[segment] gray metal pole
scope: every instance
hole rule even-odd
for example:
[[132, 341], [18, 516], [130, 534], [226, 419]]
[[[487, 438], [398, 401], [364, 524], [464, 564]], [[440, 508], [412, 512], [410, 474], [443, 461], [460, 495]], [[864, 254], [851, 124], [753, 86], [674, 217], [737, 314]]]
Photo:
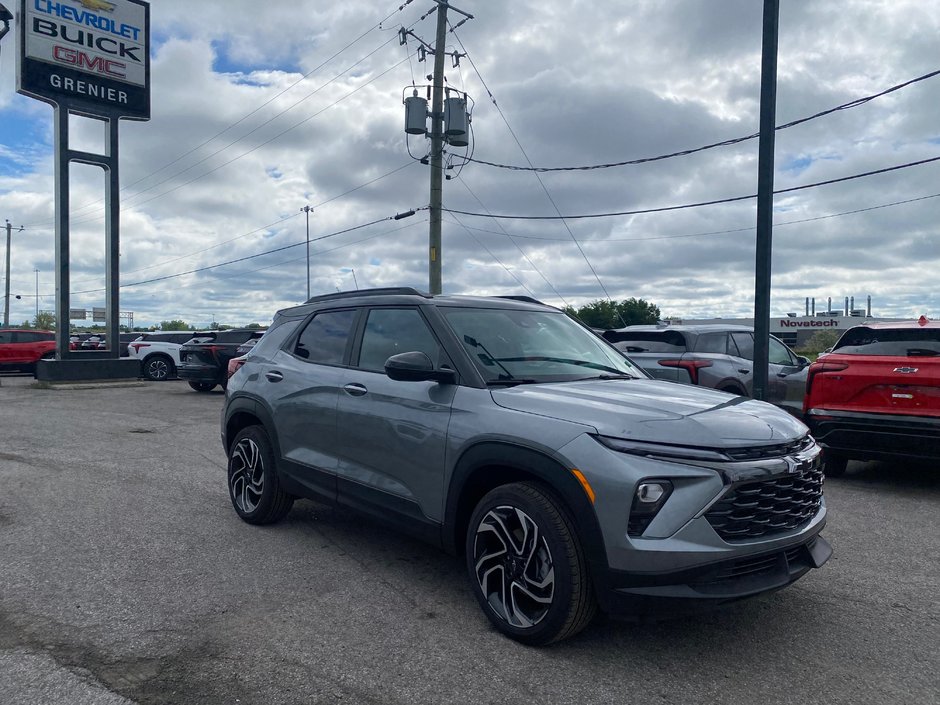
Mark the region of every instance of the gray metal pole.
[[6, 246], [5, 269], [5, 287], [4, 308], [3, 327], [9, 327], [9, 309], [10, 287], [11, 251], [11, 240], [12, 226], [8, 219], [6, 222]]
[[35, 306], [36, 326], [38, 329], [39, 303], [39, 293], [38, 295], [39, 287], [39, 270], [35, 268]]
[[777, 72], [777, 55], [779, 12], [779, 0], [764, 0], [760, 108], [760, 122], [756, 246], [754, 330], [753, 398], [764, 400], [768, 398], [768, 383], [772, 254], [772, 233], [774, 170], [775, 116]]
[[306, 300], [309, 300], [311, 296], [310, 285], [310, 254], [309, 245], [310, 241], [309, 228], [309, 214], [313, 209], [308, 205], [307, 205], [300, 209], [306, 213]]
[[119, 125], [119, 121], [115, 116], [105, 122], [106, 136], [106, 165], [102, 165], [106, 172], [106, 297], [108, 358], [120, 359], [119, 333], [120, 329], [120, 288], [119, 284], [120, 252]]
[[66, 360], [73, 356], [69, 348], [70, 273], [69, 188], [69, 115], [66, 109], [56, 106], [54, 114], [56, 160], [55, 165], [55, 229], [56, 245], [55, 249], [56, 333], [56, 356], [58, 360]]
[[446, 1], [439, 1], [437, 11], [437, 30], [436, 34], [431, 117], [431, 145], [430, 166], [431, 174], [429, 219], [430, 223], [429, 238], [429, 288], [432, 295], [442, 294], [442, 269], [441, 234], [443, 174], [443, 95], [444, 91], [443, 80], [446, 31], [446, 16], [448, 5]]

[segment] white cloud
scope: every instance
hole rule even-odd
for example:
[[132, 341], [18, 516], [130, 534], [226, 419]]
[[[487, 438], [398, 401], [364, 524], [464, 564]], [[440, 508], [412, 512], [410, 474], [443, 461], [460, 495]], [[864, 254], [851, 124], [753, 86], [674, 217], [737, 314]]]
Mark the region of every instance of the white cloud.
[[[262, 322], [306, 295], [305, 220], [300, 207], [310, 204], [312, 239], [428, 204], [428, 168], [409, 158], [403, 128], [402, 90], [431, 71], [431, 62], [417, 63], [414, 39], [401, 48], [396, 31], [403, 24], [432, 42], [435, 15], [419, 20], [431, 3], [332, 3], [202, 3], [153, 1], [153, 117], [148, 123], [121, 123], [122, 281], [129, 285], [121, 291], [122, 309], [134, 311], [137, 323], [182, 318], [194, 324]], [[456, 32], [470, 56], [447, 68], [448, 84], [472, 95], [475, 158], [521, 166], [579, 166], [652, 156], [747, 135], [757, 130], [760, 83], [761, 4], [748, 0], [688, 0], [603, 3], [552, 0], [481, 3], [454, 4], [476, 16]], [[604, 296], [597, 276], [613, 298], [643, 297], [667, 314], [691, 317], [752, 315], [755, 203], [743, 203], [613, 218], [558, 221], [501, 220], [444, 214], [444, 289], [450, 293], [532, 293], [550, 302], [581, 304]], [[772, 311], [802, 311], [804, 296], [872, 298], [876, 314], [940, 316], [936, 286], [939, 197], [867, 211], [863, 210], [938, 193], [936, 163], [777, 197]], [[935, 43], [940, 21], [927, 2], [848, 0], [838, 3], [784, 3], [780, 16], [778, 123], [799, 119], [937, 69]], [[756, 193], [757, 140], [633, 167], [536, 175], [472, 163], [448, 172], [444, 205], [457, 210], [534, 215], [579, 214], [648, 209]], [[849, 110], [778, 132], [776, 187], [788, 188], [938, 156], [938, 76]], [[0, 217], [28, 227], [14, 237], [12, 290], [31, 294], [38, 267], [43, 308], [51, 309], [54, 282], [52, 110], [14, 92], [14, 35], [9, 35], [0, 58]], [[427, 289], [427, 212], [382, 223], [311, 243], [311, 284], [314, 293], [346, 288], [372, 286], [407, 285]], [[102, 175], [93, 168], [75, 168], [72, 181], [72, 291], [103, 287]], [[100, 124], [75, 122], [74, 138], [100, 142]], [[12, 321], [31, 317], [33, 301], [13, 301]], [[74, 305], [103, 305], [103, 292], [74, 295]], [[205, 268], [283, 247], [290, 249], [224, 266]], [[411, 137], [412, 154], [424, 156], [427, 141]], [[448, 50], [460, 48], [449, 33]]]

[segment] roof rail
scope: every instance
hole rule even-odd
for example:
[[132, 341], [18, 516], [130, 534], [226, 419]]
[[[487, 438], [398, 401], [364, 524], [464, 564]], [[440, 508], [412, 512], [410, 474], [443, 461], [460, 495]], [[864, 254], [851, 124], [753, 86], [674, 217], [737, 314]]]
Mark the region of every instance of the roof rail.
[[542, 305], [547, 305], [542, 302], [532, 297], [524, 295], [503, 295], [499, 296], [494, 297], [496, 298], [505, 299], [531, 303]]
[[430, 294], [419, 291], [411, 287], [387, 287], [385, 288], [378, 288], [340, 292], [315, 296], [309, 299], [304, 303], [310, 303], [340, 299], [366, 296], [399, 295], [405, 295], [420, 296], [424, 298], [430, 298]]

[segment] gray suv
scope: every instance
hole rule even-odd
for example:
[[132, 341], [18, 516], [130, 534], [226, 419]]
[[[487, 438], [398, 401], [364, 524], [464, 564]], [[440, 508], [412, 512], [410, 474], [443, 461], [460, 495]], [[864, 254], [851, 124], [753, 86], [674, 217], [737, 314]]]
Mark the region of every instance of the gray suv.
[[[733, 325], [702, 324], [658, 326], [638, 325], [602, 332], [603, 337], [655, 378], [703, 386], [738, 395], [752, 396], [753, 382], [754, 333], [752, 327]], [[801, 417], [809, 360], [795, 353], [777, 338], [770, 336], [767, 401], [783, 407]]]
[[220, 431], [228, 460], [228, 488], [235, 511], [246, 523], [263, 524], [280, 520], [299, 496], [352, 508], [465, 557], [471, 587], [484, 613], [499, 631], [525, 644], [545, 644], [572, 636], [588, 624], [599, 608], [615, 616], [651, 616], [693, 610], [782, 588], [827, 561], [832, 549], [819, 534], [827, 519], [819, 448], [800, 421], [771, 405], [710, 390], [652, 380], [613, 347], [557, 309], [520, 297], [429, 296], [410, 289], [378, 289], [321, 296], [277, 314], [273, 324], [229, 381]]

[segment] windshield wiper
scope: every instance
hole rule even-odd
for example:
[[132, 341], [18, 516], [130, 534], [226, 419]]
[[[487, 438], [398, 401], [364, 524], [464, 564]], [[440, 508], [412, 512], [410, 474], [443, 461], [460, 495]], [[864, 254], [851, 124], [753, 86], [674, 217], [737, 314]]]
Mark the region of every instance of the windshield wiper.
[[496, 359], [497, 362], [501, 361], [506, 362], [555, 362], [564, 364], [568, 364], [595, 369], [620, 375], [625, 373], [618, 369], [590, 361], [574, 359], [543, 356], [527, 356], [523, 357], [503, 358]]
[[536, 384], [541, 382], [544, 380], [540, 380], [528, 378], [503, 378], [501, 379], [491, 380], [487, 381], [487, 386], [512, 386], [522, 384]]
[[580, 378], [576, 381], [589, 380], [619, 380], [624, 379], [631, 380], [640, 379], [637, 376], [624, 373], [618, 374], [603, 374], [590, 377]]

